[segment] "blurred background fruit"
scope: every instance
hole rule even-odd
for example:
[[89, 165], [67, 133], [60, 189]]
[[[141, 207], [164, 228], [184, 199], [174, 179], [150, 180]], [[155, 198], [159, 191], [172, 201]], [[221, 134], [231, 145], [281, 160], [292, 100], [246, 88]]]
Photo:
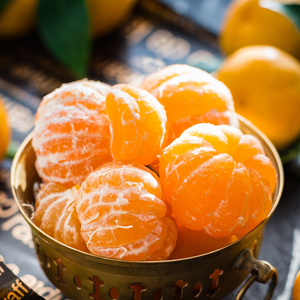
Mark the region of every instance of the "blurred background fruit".
[[10, 0], [0, 13], [0, 37], [9, 38], [14, 38], [19, 37], [25, 35], [30, 32], [33, 28], [35, 24], [36, 18], [36, 12], [38, 0]]
[[94, 37], [98, 37], [108, 33], [115, 29], [123, 23], [129, 16], [137, 0], [86, 0], [86, 2], [90, 19], [92, 36]]
[[[112, 1], [108, 0], [85, 0], [87, 7], [90, 20], [91, 31], [93, 37], [98, 37], [108, 33], [115, 29], [125, 21], [130, 14], [137, 0], [116, 0]], [[28, 34], [33, 29], [36, 24], [36, 13], [39, 0], [10, 0], [0, 14], [0, 37], [11, 38], [19, 37]]]
[[9, 126], [7, 113], [3, 102], [0, 97], [0, 141], [0, 160], [4, 157], [8, 149], [8, 147], [10, 140], [10, 128]]
[[87, 69], [91, 51], [91, 45], [94, 39], [109, 33], [117, 28], [126, 21], [134, 7], [137, 0], [67, 0], [62, 1], [58, 0], [3, 0], [0, 3], [0, 38], [16, 38], [21, 37], [31, 32], [34, 27], [36, 27], [40, 37], [47, 49], [71, 71], [76, 79], [80, 79], [87, 76]]
[[237, 112], [250, 120], [265, 133], [279, 150], [285, 149], [288, 146], [300, 135], [300, 120], [299, 116], [300, 106], [300, 65], [299, 61], [287, 53], [277, 48], [269, 46], [248, 46], [238, 50], [226, 58], [217, 72], [217, 78], [220, 80], [231, 90], [235, 104], [235, 108]]
[[250, 45], [271, 45], [287, 51], [292, 55], [300, 59], [300, 25], [299, 21], [300, 13], [300, 5], [286, 5], [282, 3], [296, 3], [300, 4], [299, 0], [287, 1], [261, 0], [234, 0], [227, 9], [220, 33], [220, 46], [223, 51], [227, 55], [242, 47]]
[[300, 270], [297, 274], [296, 278], [295, 279], [293, 289], [292, 296], [292, 300], [300, 300]]

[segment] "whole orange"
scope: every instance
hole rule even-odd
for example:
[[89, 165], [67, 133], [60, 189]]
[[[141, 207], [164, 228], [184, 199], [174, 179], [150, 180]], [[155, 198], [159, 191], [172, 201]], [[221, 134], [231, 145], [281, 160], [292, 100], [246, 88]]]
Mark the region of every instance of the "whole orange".
[[277, 48], [269, 46], [248, 46], [238, 50], [226, 58], [216, 74], [219, 80], [223, 82], [231, 91], [235, 105], [236, 112], [242, 115], [251, 121], [266, 134], [280, 151], [290, 145], [300, 134], [300, 120], [299, 116], [300, 106], [300, 65], [299, 61], [287, 53]]
[[300, 300], [300, 271], [299, 271], [294, 282], [294, 285], [292, 295], [292, 300]]
[[[282, 0], [278, 1], [267, 0], [233, 0], [227, 10], [221, 27], [220, 38], [220, 45], [225, 54], [229, 54], [242, 47], [250, 45], [271, 45], [277, 47], [286, 51], [299, 59], [300, 59], [300, 30], [293, 21], [284, 11], [284, 7], [281, 5]], [[290, 1], [290, 0], [285, 3], [299, 3], [299, 0], [295, 1], [296, 0]]]
[[92, 35], [95, 37], [98, 37], [106, 34], [117, 28], [119, 26], [128, 18], [137, 0], [86, 0], [86, 2], [90, 19]]
[[0, 37], [11, 38], [22, 36], [26, 34], [34, 27], [36, 18], [36, 12], [38, 0], [11, 0], [8, 4], [4, 9], [0, 15]]
[[8, 120], [8, 116], [6, 110], [4, 106], [4, 102], [3, 102], [0, 97], [0, 141], [1, 139], [0, 148], [0, 160], [4, 157], [7, 151], [10, 140], [10, 129]]
[[[91, 30], [93, 37], [98, 37], [108, 33], [120, 26], [129, 16], [137, 0], [86, 0], [86, 3], [90, 20]], [[0, 37], [10, 38], [14, 38], [22, 36], [30, 32], [35, 25], [37, 8], [39, 0], [12, 0], [4, 9], [0, 15]]]

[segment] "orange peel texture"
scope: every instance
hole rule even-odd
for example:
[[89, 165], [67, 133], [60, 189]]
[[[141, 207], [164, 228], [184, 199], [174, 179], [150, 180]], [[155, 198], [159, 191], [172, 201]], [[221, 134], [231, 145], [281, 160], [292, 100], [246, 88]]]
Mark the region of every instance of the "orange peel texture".
[[88, 174], [104, 163], [112, 161], [110, 150], [110, 134], [108, 117], [105, 111], [105, 96], [109, 89], [109, 86], [100, 82], [82, 80], [63, 85], [44, 97], [37, 111], [36, 120], [32, 144], [36, 154], [36, 168], [40, 176], [44, 182], [53, 182], [64, 185], [69, 188], [77, 184], [81, 184]]
[[215, 125], [205, 123], [195, 125], [185, 131], [182, 135], [163, 150], [160, 160], [159, 174], [162, 181], [163, 189], [166, 200], [171, 204], [172, 212], [177, 220], [189, 229], [198, 231], [203, 230], [209, 235], [216, 238], [227, 237], [234, 235], [242, 236], [253, 229], [267, 217], [272, 205], [272, 194], [276, 185], [276, 172], [270, 160], [265, 154], [260, 142], [253, 136], [242, 133], [239, 129], [226, 125]]
[[147, 165], [151, 163], [156, 159], [156, 155], [161, 151], [166, 133], [166, 122], [167, 122], [165, 110], [155, 97], [146, 91], [139, 88], [124, 84], [120, 84], [112, 87], [106, 98], [106, 108], [111, 125], [111, 133], [112, 137], [111, 144], [111, 149], [112, 155], [115, 160], [126, 162], [135, 162], [143, 165]]
[[167, 209], [165, 204], [162, 200], [162, 193], [160, 181], [157, 175], [149, 169], [139, 164], [125, 164], [121, 162], [114, 162], [105, 164], [89, 175], [80, 187], [77, 208], [79, 219], [82, 225], [81, 230], [82, 236], [86, 243], [88, 248], [93, 254], [106, 257], [127, 260], [162, 260], [167, 258], [171, 253], [175, 246], [177, 233], [176, 225], [174, 221], [168, 217], [165, 217]]
[[78, 250], [89, 252], [83, 239], [82, 239], [80, 231], [81, 225], [78, 219], [76, 208], [76, 199], [78, 191], [78, 187], [74, 187], [71, 189], [67, 189], [60, 185], [53, 183], [49, 183], [44, 185], [43, 186], [37, 196], [34, 223], [43, 231], [58, 241], [63, 243]]
[[168, 120], [171, 124], [177, 138], [182, 132], [193, 125], [200, 123], [211, 123], [216, 125], [223, 124], [238, 126], [238, 122], [234, 113], [234, 105], [230, 91], [224, 84], [216, 79], [211, 75], [203, 70], [186, 65], [179, 65], [175, 64], [164, 68], [161, 70], [151, 74], [141, 83], [140, 87], [148, 91], [155, 96], [158, 100], [165, 108]]

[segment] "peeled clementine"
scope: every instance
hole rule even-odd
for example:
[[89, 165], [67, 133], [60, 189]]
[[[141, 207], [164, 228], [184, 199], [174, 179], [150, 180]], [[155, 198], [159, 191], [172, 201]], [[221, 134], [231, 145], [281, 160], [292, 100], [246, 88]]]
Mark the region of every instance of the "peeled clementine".
[[229, 237], [233, 235], [242, 236], [253, 229], [267, 217], [272, 205], [272, 196], [276, 183], [276, 171], [268, 157], [266, 157], [260, 142], [253, 136], [242, 133], [239, 129], [226, 125], [214, 125], [205, 123], [195, 125], [184, 131], [182, 135], [163, 150], [160, 160], [159, 172], [166, 200], [170, 203], [174, 217], [183, 225], [192, 230], [199, 231], [203, 230], [209, 235], [216, 238]]
[[157, 99], [165, 108], [168, 120], [177, 138], [182, 132], [193, 125], [199, 123], [226, 124], [236, 126], [237, 122], [234, 112], [234, 105], [231, 94], [228, 88], [221, 82], [208, 73], [200, 69], [185, 65], [174, 64], [164, 68], [147, 76], [140, 86], [154, 95]]
[[53, 182], [64, 185], [69, 188], [77, 184], [81, 184], [84, 179], [94, 170], [103, 164], [112, 160], [110, 148], [110, 138], [109, 123], [105, 109], [105, 95], [110, 87], [102, 83], [85, 80], [65, 84], [44, 97], [38, 108], [32, 143], [37, 158], [35, 163], [37, 171], [44, 182]]
[[169, 257], [176, 244], [177, 232], [175, 221], [170, 218], [165, 216], [167, 209], [165, 204], [162, 200], [162, 193], [160, 181], [156, 174], [149, 169], [139, 164], [126, 164], [119, 162], [112, 162], [102, 166], [88, 176], [79, 189], [77, 208], [79, 219], [81, 223], [81, 234], [86, 243], [89, 250], [94, 254], [107, 257], [128, 260], [162, 260]]

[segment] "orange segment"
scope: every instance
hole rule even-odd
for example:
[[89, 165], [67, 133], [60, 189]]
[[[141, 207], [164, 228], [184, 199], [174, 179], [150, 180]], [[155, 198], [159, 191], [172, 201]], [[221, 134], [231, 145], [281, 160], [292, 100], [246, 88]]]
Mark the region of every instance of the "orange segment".
[[161, 247], [145, 259], [147, 261], [155, 261], [164, 260], [170, 257], [170, 256], [174, 249], [176, 245], [177, 237], [177, 228], [176, 223], [172, 218], [168, 217], [165, 217], [162, 219], [165, 224], [166, 228], [166, 236], [164, 242]]
[[109, 119], [110, 119], [112, 136], [111, 147], [112, 154], [115, 160], [127, 162], [135, 162], [146, 165], [152, 163], [162, 148], [166, 133], [166, 115], [164, 109], [154, 96], [153, 96], [146, 91], [138, 88], [123, 84], [120, 84], [113, 87], [106, 97], [106, 107]]
[[[153, 215], [147, 214], [147, 212], [142, 213], [141, 217], [136, 213], [126, 213], [126, 215], [120, 215], [120, 213], [112, 213], [108, 211], [106, 216], [101, 215], [100, 217], [90, 223], [84, 224], [83, 223], [81, 232], [84, 240], [87, 241], [87, 246], [90, 246], [94, 248], [120, 247], [124, 245], [131, 244], [143, 238], [149, 234], [156, 228], [161, 225], [159, 220]], [[119, 210], [124, 211], [121, 207]]]
[[228, 139], [227, 137], [219, 127], [212, 124], [204, 123], [205, 124], [201, 124], [195, 125], [189, 128], [185, 131], [183, 132], [182, 137], [189, 136], [194, 136], [198, 138], [202, 138], [210, 144], [216, 150], [220, 153], [228, 153], [230, 148], [229, 149]]
[[225, 195], [226, 189], [235, 165], [235, 163], [229, 155], [225, 154], [220, 154], [213, 157], [196, 168], [188, 177], [184, 179], [174, 195], [171, 203], [172, 207], [172, 211], [179, 222], [183, 223], [187, 227], [194, 230], [201, 230], [206, 228], [211, 221], [215, 212], [220, 206]]
[[88, 245], [89, 250], [94, 254], [101, 256], [112, 258], [135, 261], [144, 259], [151, 254], [161, 247], [166, 237], [166, 229], [164, 223], [160, 221], [157, 226], [154, 230], [144, 237], [135, 241], [134, 243], [128, 244], [123, 245], [118, 247], [108, 247], [102, 248], [98, 246], [91, 242]]
[[151, 91], [149, 90], [154, 91], [158, 93], [157, 89], [158, 89], [160, 85], [172, 78], [182, 74], [191, 73], [195, 73], [199, 74], [199, 73], [205, 72], [200, 69], [187, 65], [181, 64], [175, 64], [166, 67], [156, 72], [154, 72], [148, 75], [141, 84], [140, 87], [146, 90]]
[[134, 164], [126, 164], [119, 162], [112, 162], [104, 165], [89, 175], [80, 187], [77, 207], [79, 219], [82, 225], [81, 231], [82, 236], [91, 252], [98, 255], [127, 260], [141, 260], [145, 259], [160, 248], [164, 243], [168, 228], [163, 219], [166, 214], [167, 210], [165, 203], [161, 200], [162, 196], [160, 181], [156, 174], [142, 165]]
[[256, 155], [260, 154], [265, 155], [265, 153], [259, 141], [255, 137], [251, 135], [246, 134], [241, 137], [235, 152], [233, 155], [234, 159], [238, 162], [242, 163], [247, 159], [255, 155]]
[[276, 173], [272, 163], [268, 157], [262, 154], [258, 154], [258, 155], [253, 156], [245, 160], [243, 164], [249, 169], [252, 169], [259, 173], [268, 183], [270, 188], [270, 192], [273, 193], [275, 189], [277, 180]]
[[253, 198], [249, 173], [246, 167], [238, 163], [233, 171], [230, 179], [227, 186], [224, 198], [221, 203], [217, 209], [214, 213], [212, 220], [205, 230], [209, 235], [213, 237], [218, 238], [231, 235], [236, 232], [236, 227], [240, 228], [246, 224], [249, 219], [250, 209], [252, 206], [252, 200]]
[[260, 174], [253, 170], [249, 170], [250, 177], [251, 181], [252, 193], [252, 204], [250, 208], [249, 215], [250, 215], [248, 223], [237, 232], [237, 236], [242, 236], [254, 229], [257, 226], [266, 218], [271, 209], [272, 205], [272, 195], [270, 191], [270, 188], [267, 182], [263, 178]]
[[107, 185], [112, 186], [123, 189], [132, 187], [133, 188], [135, 187], [140, 190], [144, 189], [149, 193], [155, 196], [160, 199], [162, 198], [162, 194], [161, 183], [159, 177], [155, 173], [145, 166], [133, 163], [134, 164], [126, 164], [119, 162], [113, 161], [115, 162], [107, 163], [99, 168], [90, 176], [89, 181], [85, 181], [85, 191], [89, 190], [89, 188], [94, 188], [94, 186]]
[[208, 161], [217, 155], [217, 151], [211, 148], [205, 148], [200, 148], [193, 150], [191, 150], [183, 154], [176, 158], [173, 162], [169, 164], [166, 170], [166, 179], [164, 182], [164, 187], [165, 197], [168, 202], [172, 203], [173, 196], [185, 179], [196, 170], [198, 166]]
[[183, 154], [187, 152], [197, 148], [202, 147], [212, 148], [211, 144], [207, 142], [202, 138], [200, 138], [192, 136], [181, 136], [181, 137], [175, 140], [168, 146], [164, 149], [163, 150], [160, 157], [159, 170], [159, 174], [162, 181], [165, 180], [166, 174], [166, 173], [171, 166], [169, 166], [169, 163], [173, 161], [178, 157]]
[[76, 208], [76, 199], [78, 190], [75, 186], [73, 189], [67, 189], [60, 185], [50, 183], [43, 186], [39, 192], [37, 198], [37, 206], [35, 214], [34, 222], [39, 228], [52, 237], [61, 242], [69, 246], [82, 251], [89, 252], [84, 241], [81, 236], [80, 231], [81, 225], [78, 219]]
[[[41, 201], [43, 201], [45, 204], [48, 197], [51, 202], [54, 198], [52, 196], [57, 193], [59, 193], [58, 194], [63, 192], [67, 189], [61, 185], [53, 183], [49, 183], [47, 184], [42, 184], [37, 196], [35, 203], [36, 210], [38, 208]], [[37, 216], [35, 213], [35, 218], [37, 221]], [[46, 206], [43, 208], [47, 208], [47, 204]]]

